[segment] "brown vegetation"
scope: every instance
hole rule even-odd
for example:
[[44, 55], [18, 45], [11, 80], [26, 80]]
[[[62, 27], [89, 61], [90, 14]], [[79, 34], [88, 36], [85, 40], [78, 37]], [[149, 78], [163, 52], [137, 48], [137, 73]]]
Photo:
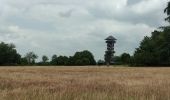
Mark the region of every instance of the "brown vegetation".
[[98, 67], [0, 67], [0, 100], [170, 100], [170, 68], [134, 68], [118, 67], [114, 68]]

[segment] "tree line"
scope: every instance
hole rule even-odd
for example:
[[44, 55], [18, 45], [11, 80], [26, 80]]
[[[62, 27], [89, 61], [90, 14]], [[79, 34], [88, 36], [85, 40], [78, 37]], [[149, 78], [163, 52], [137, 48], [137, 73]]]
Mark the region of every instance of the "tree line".
[[[41, 61], [37, 62], [36, 63], [36, 59], [38, 59], [38, 55], [33, 52], [29, 52], [23, 57], [18, 53], [14, 44], [9, 44], [2, 42], [0, 44], [0, 66], [4, 65], [8, 65], [19, 66], [17, 65], [24, 66], [31, 66], [35, 65], [44, 66], [77, 66], [94, 65], [105, 65], [105, 61], [101, 60], [99, 60], [96, 62], [93, 55], [90, 51], [86, 50], [78, 52], [77, 52], [72, 56], [66, 57], [68, 56], [57, 56], [55, 53], [51, 58], [47, 58], [49, 57], [45, 55], [42, 56]], [[124, 53], [120, 56], [115, 56], [114, 58], [115, 64], [128, 64], [130, 60], [131, 57], [130, 54], [126, 53]]]
[[86, 50], [78, 52], [77, 52], [72, 56], [66, 57], [68, 56], [57, 56], [55, 53], [51, 58], [51, 60], [45, 55], [42, 56], [42, 60], [40, 62], [36, 62], [36, 59], [38, 59], [38, 55], [33, 52], [29, 52], [23, 57], [21, 57], [21, 56], [17, 51], [14, 44], [9, 44], [2, 42], [0, 44], [0, 63], [1, 67], [3, 65], [24, 65], [22, 66], [31, 65], [37, 65], [44, 66], [42, 65], [48, 66], [53, 65], [55, 66], [60, 65], [67, 66], [65, 65], [72, 66], [77, 66], [92, 65], [96, 65], [96, 62], [93, 55], [90, 51]]

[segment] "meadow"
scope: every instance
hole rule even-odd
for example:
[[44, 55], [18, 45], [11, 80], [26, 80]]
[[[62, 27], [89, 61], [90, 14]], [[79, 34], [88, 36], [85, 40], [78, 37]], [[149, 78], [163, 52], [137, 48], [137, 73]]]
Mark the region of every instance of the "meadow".
[[75, 67], [44, 67], [36, 66], [38, 67], [33, 67], [27, 66], [29, 67], [0, 67], [0, 100], [170, 100], [170, 68], [159, 67], [148, 67], [150, 68], [145, 67], [141, 68], [121, 67], [106, 67], [104, 66], [100, 67], [96, 67], [92, 66], [84, 67], [79, 66]]

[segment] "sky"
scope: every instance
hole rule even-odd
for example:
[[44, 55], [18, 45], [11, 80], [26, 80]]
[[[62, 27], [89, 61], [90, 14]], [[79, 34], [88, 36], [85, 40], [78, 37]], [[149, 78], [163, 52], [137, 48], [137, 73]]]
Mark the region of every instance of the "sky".
[[32, 51], [39, 55], [40, 59], [42, 55], [47, 55], [50, 59], [53, 54], [71, 56], [77, 51], [88, 50], [92, 52], [96, 60], [103, 59], [106, 48], [105, 40], [104, 39], [110, 35], [113, 35], [117, 40], [115, 47], [116, 56], [126, 52], [132, 55], [137, 47], [139, 47], [140, 42], [144, 36], [150, 36], [153, 31], [159, 27], [166, 24], [164, 20], [166, 16], [163, 12], [167, 4], [168, 0], [0, 0], [0, 41], [10, 43], [14, 43], [18, 52], [23, 56], [28, 52]]

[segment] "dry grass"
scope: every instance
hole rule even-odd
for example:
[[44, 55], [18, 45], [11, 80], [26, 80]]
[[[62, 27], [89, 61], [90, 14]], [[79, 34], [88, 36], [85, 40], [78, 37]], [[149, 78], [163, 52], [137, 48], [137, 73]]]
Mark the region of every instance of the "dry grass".
[[170, 100], [170, 68], [134, 68], [118, 67], [114, 68], [98, 67], [0, 67], [0, 100]]

